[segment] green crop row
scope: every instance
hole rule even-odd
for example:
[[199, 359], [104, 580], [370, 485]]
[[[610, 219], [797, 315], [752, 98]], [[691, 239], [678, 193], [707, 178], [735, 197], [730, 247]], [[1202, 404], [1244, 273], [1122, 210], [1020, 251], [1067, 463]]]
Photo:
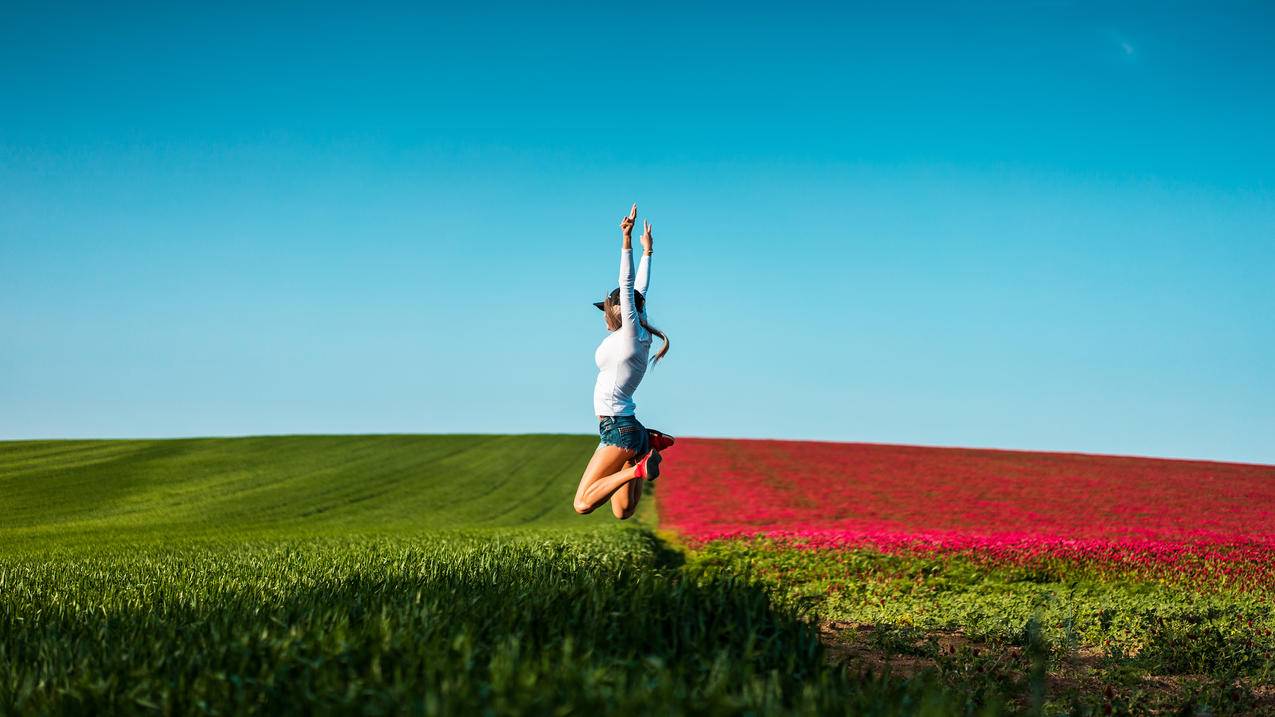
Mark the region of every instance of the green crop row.
[[853, 680], [827, 663], [817, 635], [791, 611], [776, 607], [764, 591], [733, 576], [696, 571], [641, 528], [574, 532], [508, 528], [400, 538], [386, 537], [176, 541], [65, 547], [49, 551], [23, 551], [0, 556], [0, 713], [279, 714], [320, 712], [362, 714], [945, 714], [973, 712], [975, 708], [922, 681]]

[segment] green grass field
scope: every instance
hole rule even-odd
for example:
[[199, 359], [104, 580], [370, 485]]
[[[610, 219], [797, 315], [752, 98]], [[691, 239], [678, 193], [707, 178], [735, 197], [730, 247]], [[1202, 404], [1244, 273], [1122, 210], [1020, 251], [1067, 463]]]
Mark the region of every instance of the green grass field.
[[582, 520], [569, 509], [580, 471], [597, 441], [585, 436], [454, 436], [322, 436], [116, 441], [48, 441], [0, 443], [0, 485], [7, 519], [0, 529], [0, 543], [70, 544], [81, 539], [91, 541], [186, 537], [301, 536], [363, 532], [394, 535], [447, 528], [536, 526], [574, 528], [606, 523], [601, 513]]
[[1066, 566], [997, 567], [950, 556], [883, 555], [866, 550], [804, 551], [737, 539], [686, 552], [656, 527], [658, 486], [632, 521], [617, 522], [605, 508], [581, 517], [570, 508], [576, 482], [597, 441], [589, 435], [322, 436], [176, 440], [0, 442], [0, 714], [733, 714], [962, 715], [985, 714], [1271, 714], [1275, 709], [1275, 603], [1268, 594], [1153, 582]]
[[755, 584], [698, 569], [651, 531], [649, 500], [637, 520], [621, 523], [602, 510], [581, 518], [570, 508], [574, 487], [596, 441], [586, 436], [459, 436], [303, 437], [137, 441], [0, 442], [0, 713], [175, 713], [646, 714], [900, 714], [965, 712], [971, 705], [919, 680], [853, 680], [828, 664], [816, 633]]

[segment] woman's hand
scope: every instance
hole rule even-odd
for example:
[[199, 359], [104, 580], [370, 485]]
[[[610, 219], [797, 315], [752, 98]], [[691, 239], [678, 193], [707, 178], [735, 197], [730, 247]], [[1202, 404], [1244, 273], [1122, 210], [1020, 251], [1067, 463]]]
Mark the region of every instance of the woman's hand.
[[622, 218], [620, 225], [623, 235], [626, 240], [631, 240], [631, 235], [632, 229], [635, 224], [637, 213], [637, 204], [634, 203], [628, 216]]
[[644, 231], [640, 239], [642, 245], [646, 254], [651, 254], [653, 245], [652, 226], [649, 221], [644, 220]]

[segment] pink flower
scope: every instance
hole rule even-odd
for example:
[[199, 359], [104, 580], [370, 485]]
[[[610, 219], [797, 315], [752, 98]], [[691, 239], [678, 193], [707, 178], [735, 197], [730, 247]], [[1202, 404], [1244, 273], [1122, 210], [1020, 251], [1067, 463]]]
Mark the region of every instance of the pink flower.
[[1150, 575], [1213, 576], [1247, 586], [1275, 586], [1275, 466], [1092, 455], [817, 442], [682, 438], [668, 457], [669, 480], [660, 482], [659, 497], [661, 520], [694, 542], [762, 535], [811, 550], [863, 545], [884, 551], [953, 552], [1001, 562], [1065, 561]]

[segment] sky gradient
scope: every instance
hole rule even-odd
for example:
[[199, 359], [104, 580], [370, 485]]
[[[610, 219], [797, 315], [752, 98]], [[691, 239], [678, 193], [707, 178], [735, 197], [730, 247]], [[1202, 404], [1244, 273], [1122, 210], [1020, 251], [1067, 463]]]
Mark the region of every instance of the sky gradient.
[[649, 318], [673, 340], [667, 360], [649, 371], [636, 396], [640, 420], [675, 435], [787, 438], [1075, 451], [1275, 463], [1275, 36], [1275, 9], [1259, 3], [1038, 3], [861, 6], [733, 5], [731, 10], [650, 2], [634, 8], [477, 6], [440, 11], [409, 7], [5, 4], [0, 21], [0, 439], [301, 433], [595, 432], [593, 351], [606, 332], [594, 302], [617, 284], [618, 220], [634, 200], [656, 229]]

